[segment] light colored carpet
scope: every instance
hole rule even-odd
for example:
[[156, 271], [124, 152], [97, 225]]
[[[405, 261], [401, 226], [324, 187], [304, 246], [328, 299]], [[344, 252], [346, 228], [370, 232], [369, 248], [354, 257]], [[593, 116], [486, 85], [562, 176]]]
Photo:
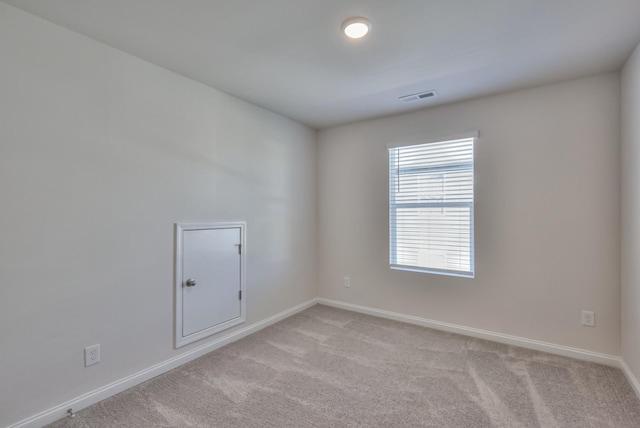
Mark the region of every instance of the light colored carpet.
[[608, 367], [387, 320], [318, 305], [243, 339], [77, 413], [75, 418], [66, 418], [50, 426], [57, 427], [421, 427], [640, 427], [640, 402], [620, 370]]

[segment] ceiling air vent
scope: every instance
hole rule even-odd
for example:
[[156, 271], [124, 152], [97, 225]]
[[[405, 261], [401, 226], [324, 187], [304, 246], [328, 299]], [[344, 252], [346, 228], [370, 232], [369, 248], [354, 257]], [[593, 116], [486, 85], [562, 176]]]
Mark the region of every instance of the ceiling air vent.
[[423, 100], [432, 98], [437, 96], [437, 94], [435, 90], [430, 90], [432, 91], [428, 91], [420, 93], [402, 96], [398, 98], [403, 102], [411, 102]]

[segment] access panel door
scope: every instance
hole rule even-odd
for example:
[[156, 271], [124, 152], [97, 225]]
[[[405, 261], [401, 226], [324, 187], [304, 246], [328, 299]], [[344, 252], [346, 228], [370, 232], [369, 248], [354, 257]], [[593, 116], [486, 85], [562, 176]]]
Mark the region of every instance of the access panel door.
[[176, 313], [177, 317], [176, 330], [176, 346], [178, 347], [244, 322], [243, 287], [243, 269], [244, 223], [213, 223], [194, 225], [178, 225], [177, 229], [179, 257], [176, 268]]

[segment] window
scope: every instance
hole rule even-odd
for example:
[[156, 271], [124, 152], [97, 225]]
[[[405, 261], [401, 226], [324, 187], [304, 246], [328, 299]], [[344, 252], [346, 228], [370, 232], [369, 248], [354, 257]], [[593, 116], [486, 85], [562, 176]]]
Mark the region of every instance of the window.
[[390, 268], [469, 277], [474, 277], [474, 183], [473, 152], [475, 137], [422, 144], [389, 148]]

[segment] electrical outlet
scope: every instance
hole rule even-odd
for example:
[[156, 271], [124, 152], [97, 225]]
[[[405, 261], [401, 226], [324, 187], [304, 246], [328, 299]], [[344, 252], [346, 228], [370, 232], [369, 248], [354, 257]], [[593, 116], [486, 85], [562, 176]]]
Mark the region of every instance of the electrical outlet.
[[344, 287], [348, 288], [352, 286], [351, 285], [350, 277], [345, 276], [344, 279]]
[[100, 350], [100, 346], [101, 345], [97, 344], [84, 348], [85, 368], [96, 364], [101, 361]]
[[595, 325], [595, 313], [592, 311], [583, 310], [582, 313], [582, 324], [583, 326], [587, 326], [594, 327]]

